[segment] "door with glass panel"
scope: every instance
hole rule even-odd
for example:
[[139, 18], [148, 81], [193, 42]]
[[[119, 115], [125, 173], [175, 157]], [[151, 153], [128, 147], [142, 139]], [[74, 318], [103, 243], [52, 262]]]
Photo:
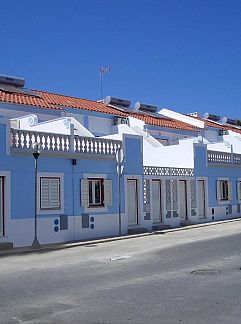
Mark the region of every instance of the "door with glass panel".
[[205, 184], [204, 180], [198, 180], [197, 183], [198, 202], [198, 206], [199, 218], [205, 218]]
[[153, 223], [158, 223], [162, 221], [162, 217], [161, 212], [162, 212], [161, 203], [161, 182], [158, 180], [152, 180], [152, 215]]
[[179, 203], [180, 213], [180, 217], [182, 220], [186, 220], [187, 218], [187, 190], [186, 181], [184, 180], [179, 180], [179, 187], [178, 185], [179, 193]]
[[138, 201], [137, 196], [138, 198], [137, 184], [137, 180], [128, 179], [127, 182], [127, 203], [128, 221], [128, 225], [137, 225], [138, 221]]

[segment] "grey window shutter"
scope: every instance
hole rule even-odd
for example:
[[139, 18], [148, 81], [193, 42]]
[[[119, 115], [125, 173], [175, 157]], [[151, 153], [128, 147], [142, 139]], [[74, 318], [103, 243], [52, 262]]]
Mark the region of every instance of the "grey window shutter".
[[217, 191], [217, 200], [220, 201], [221, 199], [221, 182], [218, 180], [216, 184], [217, 189], [216, 187]]
[[41, 195], [40, 208], [43, 209], [56, 209], [60, 208], [61, 203], [60, 202], [60, 179], [58, 178], [41, 178]]
[[105, 206], [111, 206], [112, 204], [112, 181], [110, 180], [104, 180], [104, 202]]
[[84, 207], [88, 207], [89, 205], [89, 181], [85, 179], [82, 179], [81, 182], [81, 206]]
[[46, 178], [41, 178], [41, 198], [40, 207], [41, 209], [45, 209], [49, 208], [50, 204], [49, 189], [49, 180]]
[[241, 181], [237, 181], [237, 196], [238, 200], [241, 200]]
[[228, 200], [232, 200], [232, 183], [230, 180], [228, 183]]
[[49, 179], [50, 185], [49, 196], [50, 194], [50, 208], [57, 209], [55, 208], [60, 208], [60, 179], [51, 178], [53, 179]]

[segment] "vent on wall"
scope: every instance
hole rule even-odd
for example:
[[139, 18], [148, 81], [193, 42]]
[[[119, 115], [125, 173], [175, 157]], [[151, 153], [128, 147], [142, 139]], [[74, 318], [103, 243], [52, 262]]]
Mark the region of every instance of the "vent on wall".
[[229, 131], [227, 130], [219, 130], [219, 135], [221, 136], [225, 135], [229, 135]]
[[114, 125], [118, 125], [123, 124], [129, 125], [129, 121], [128, 118], [119, 117], [115, 117], [114, 121]]

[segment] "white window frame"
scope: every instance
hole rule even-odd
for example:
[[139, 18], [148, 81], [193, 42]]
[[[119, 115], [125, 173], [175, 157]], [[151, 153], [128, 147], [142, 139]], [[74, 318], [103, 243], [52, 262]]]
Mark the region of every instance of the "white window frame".
[[[112, 181], [111, 179], [107, 179], [107, 175], [105, 174], [85, 174], [83, 175], [83, 179], [80, 179], [81, 195], [80, 200], [81, 198], [81, 205], [84, 209], [84, 212], [89, 212], [87, 213], [95, 212], [99, 213], [100, 212], [107, 212], [109, 207], [111, 207], [113, 203], [112, 200]], [[99, 180], [103, 181], [103, 188], [102, 186], [103, 193], [102, 191], [103, 203], [101, 204], [90, 204], [89, 201], [89, 186], [85, 188], [85, 192], [83, 192], [84, 186], [86, 185], [85, 183], [83, 187], [83, 182], [88, 181], [93, 181], [95, 180]], [[108, 193], [108, 198], [107, 195], [107, 189], [109, 190]], [[88, 188], [88, 193], [87, 191]]]
[[[102, 178], [88, 178], [89, 196], [89, 207], [96, 207], [96, 208], [100, 207], [104, 207], [104, 179]], [[97, 198], [96, 195], [95, 186], [97, 182], [99, 189], [100, 192], [99, 197], [99, 201], [96, 202]], [[91, 190], [91, 195], [92, 201], [90, 201], [90, 188]], [[90, 187], [91, 184], [91, 189]]]
[[[37, 213], [41, 215], [52, 214], [64, 214], [64, 175], [63, 173], [59, 173], [49, 172], [48, 173], [44, 172], [39, 172], [37, 175], [37, 186], [38, 190], [37, 199]], [[59, 208], [41, 208], [41, 178], [47, 178], [51, 179], [51, 178], [55, 179], [58, 178], [60, 182], [60, 189], [59, 187], [60, 193], [60, 204]]]
[[[217, 181], [217, 189], [216, 187], [217, 193], [217, 199], [219, 204], [221, 205], [230, 204], [230, 202], [232, 198], [232, 183], [229, 178], [223, 177], [225, 178], [218, 178]], [[227, 199], [225, 199], [220, 195], [222, 195], [221, 184], [221, 183], [226, 182], [228, 187], [227, 194]]]

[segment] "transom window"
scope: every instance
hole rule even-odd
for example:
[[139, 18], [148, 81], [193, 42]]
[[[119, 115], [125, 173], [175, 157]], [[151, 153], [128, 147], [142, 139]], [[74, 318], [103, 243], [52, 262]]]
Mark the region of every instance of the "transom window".
[[103, 179], [88, 179], [89, 200], [89, 206], [103, 206], [104, 204], [104, 192], [103, 183]]

